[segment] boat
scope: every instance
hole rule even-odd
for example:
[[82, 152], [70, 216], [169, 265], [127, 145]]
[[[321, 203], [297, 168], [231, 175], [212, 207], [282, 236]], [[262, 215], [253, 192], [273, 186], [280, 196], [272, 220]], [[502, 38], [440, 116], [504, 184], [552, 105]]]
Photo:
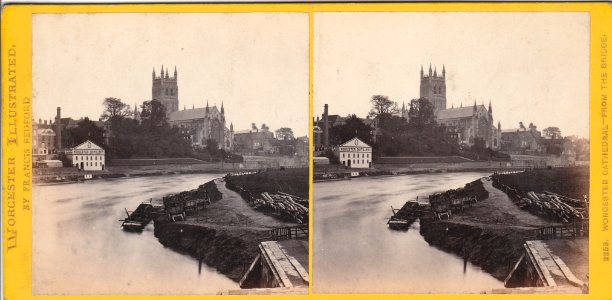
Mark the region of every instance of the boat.
[[122, 221], [121, 227], [122, 225], [123, 230], [131, 232], [141, 232], [147, 224], [151, 221], [152, 217], [153, 206], [151, 202], [143, 202], [138, 206], [136, 210], [131, 213], [126, 209], [125, 210], [127, 218], [119, 221]]
[[395, 209], [391, 206], [392, 211], [393, 215], [392, 215], [387, 223], [390, 229], [397, 230], [408, 230], [410, 226], [419, 216], [419, 202], [412, 200], [413, 201], [408, 201], [399, 209]]

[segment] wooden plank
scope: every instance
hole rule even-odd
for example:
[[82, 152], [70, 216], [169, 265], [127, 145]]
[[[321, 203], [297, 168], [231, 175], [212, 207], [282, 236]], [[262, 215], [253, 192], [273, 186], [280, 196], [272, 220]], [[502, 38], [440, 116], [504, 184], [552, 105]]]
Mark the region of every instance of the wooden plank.
[[239, 282], [239, 286], [242, 287], [243, 282], [245, 281], [261, 258], [261, 254], [258, 254], [251, 264], [247, 271], [243, 276]]
[[287, 276], [284, 270], [277, 259], [279, 254], [277, 248], [278, 250], [278, 244], [272, 241], [270, 242], [262, 242], [261, 244], [267, 253], [270, 259], [271, 265], [275, 270], [278, 274], [281, 284], [286, 287], [293, 287], [293, 285]]
[[288, 259], [291, 264], [298, 273], [302, 279], [302, 281], [303, 279], [307, 285], [309, 281], [309, 277], [308, 273], [300, 263], [292, 256], [288, 254], [282, 246], [278, 247], [280, 248]]
[[272, 259], [270, 258], [270, 254], [266, 249], [263, 244], [267, 242], [261, 242], [259, 246], [261, 251], [262, 257], [265, 261], [265, 264], [269, 267], [271, 271], [273, 276], [274, 276], [280, 287], [284, 287], [284, 284], [276, 268], [274, 267]]
[[543, 242], [541, 241], [527, 241], [526, 244], [527, 244], [529, 249], [527, 250], [532, 253], [538, 268], [542, 271], [542, 274], [543, 278], [548, 285], [549, 286], [554, 286], [556, 287], [557, 285], [555, 281], [545, 263], [540, 256], [536, 248], [536, 244], [541, 243]]

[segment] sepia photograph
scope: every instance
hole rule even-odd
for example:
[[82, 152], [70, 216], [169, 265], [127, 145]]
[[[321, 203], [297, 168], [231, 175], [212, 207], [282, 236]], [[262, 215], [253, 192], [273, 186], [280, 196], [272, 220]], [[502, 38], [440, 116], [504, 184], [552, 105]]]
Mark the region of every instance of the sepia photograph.
[[439, 294], [580, 294], [589, 292], [589, 55], [590, 17], [587, 12], [323, 12], [314, 14], [313, 125], [313, 289], [314, 293]]
[[61, 13], [32, 15], [32, 181], [32, 295], [113, 295], [306, 294], [309, 286], [309, 34], [308, 13]]

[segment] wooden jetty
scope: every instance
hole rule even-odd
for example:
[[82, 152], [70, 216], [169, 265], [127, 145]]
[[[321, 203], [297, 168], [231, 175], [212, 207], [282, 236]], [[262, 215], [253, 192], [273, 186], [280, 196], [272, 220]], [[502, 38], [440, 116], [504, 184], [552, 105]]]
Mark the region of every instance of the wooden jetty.
[[392, 212], [393, 214], [390, 218], [387, 223], [390, 229], [397, 230], [407, 230], [414, 221], [418, 218], [420, 213], [419, 208], [419, 201], [408, 201], [399, 209], [394, 209], [391, 205]]
[[288, 290], [300, 293], [307, 290], [309, 282], [309, 277], [307, 269], [308, 263], [308, 240], [285, 240], [283, 241], [266, 241], [259, 244], [259, 253], [243, 276], [239, 283], [242, 289], [247, 289], [247, 293], [252, 293], [271, 294], [277, 289], [284, 292]]
[[506, 288], [529, 287], [542, 287], [556, 289], [562, 288], [574, 293], [580, 293], [587, 289], [587, 283], [577, 278], [563, 260], [551, 250], [547, 242], [539, 240], [535, 240], [525, 242], [524, 247], [525, 251], [503, 283]]

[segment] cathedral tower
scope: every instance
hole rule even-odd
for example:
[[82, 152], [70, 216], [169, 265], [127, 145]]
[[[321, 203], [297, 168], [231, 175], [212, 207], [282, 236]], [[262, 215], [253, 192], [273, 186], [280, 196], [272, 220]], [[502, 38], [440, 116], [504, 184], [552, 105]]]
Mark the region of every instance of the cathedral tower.
[[430, 65], [428, 75], [424, 74], [423, 68], [421, 65], [420, 80], [420, 98], [425, 98], [429, 100], [434, 106], [434, 113], [436, 113], [440, 110], [446, 109], [446, 97], [445, 74], [445, 68], [443, 64], [442, 75], [438, 77], [437, 70], [434, 69], [433, 74], [432, 73], [431, 63]]
[[168, 73], [168, 69], [166, 69], [164, 74], [164, 69], [162, 64], [160, 76], [156, 78], [155, 69], [153, 69], [152, 78], [152, 100], [157, 100], [161, 102], [166, 108], [166, 113], [167, 115], [173, 112], [178, 111], [178, 96], [177, 71], [175, 66], [174, 77], [169, 77]]

